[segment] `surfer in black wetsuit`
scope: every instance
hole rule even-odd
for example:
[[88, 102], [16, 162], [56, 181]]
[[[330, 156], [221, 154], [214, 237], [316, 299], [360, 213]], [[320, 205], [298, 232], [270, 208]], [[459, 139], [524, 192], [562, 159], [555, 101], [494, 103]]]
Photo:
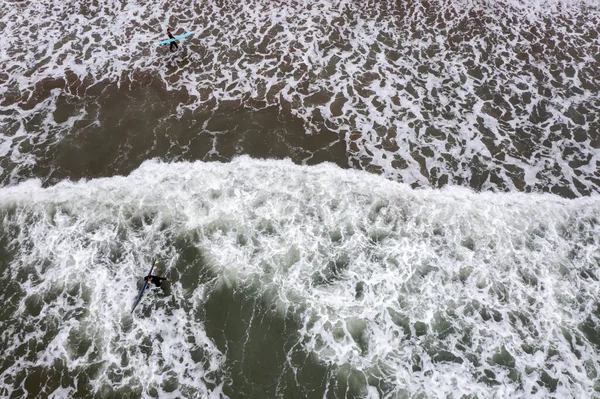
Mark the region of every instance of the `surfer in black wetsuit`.
[[167, 27], [167, 33], [170, 39], [174, 39], [174, 41], [170, 42], [170, 49], [171, 53], [173, 51], [173, 47], [176, 49], [178, 49], [178, 45], [175, 38], [170, 31], [169, 27], [168, 29]]
[[152, 283], [156, 285], [156, 287], [160, 287], [161, 285], [161, 281], [165, 281], [163, 280], [169, 281], [169, 279], [164, 277], [150, 275], [144, 277], [144, 281], [148, 280], [151, 284]]

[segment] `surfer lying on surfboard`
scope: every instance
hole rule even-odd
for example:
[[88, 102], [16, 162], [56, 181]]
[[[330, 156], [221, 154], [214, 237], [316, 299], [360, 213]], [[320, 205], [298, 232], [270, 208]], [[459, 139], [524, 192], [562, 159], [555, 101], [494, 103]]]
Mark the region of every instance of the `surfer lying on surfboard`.
[[160, 287], [161, 285], [161, 281], [165, 281], [163, 280], [169, 281], [169, 279], [164, 277], [157, 276], [151, 275], [149, 275], [144, 277], [144, 281], [148, 281], [154, 284], [155, 284], [156, 287]]
[[169, 28], [167, 28], [167, 33], [170, 39], [174, 39], [172, 40], [174, 41], [170, 42], [170, 51], [173, 51], [173, 47], [174, 45], [175, 49], [178, 49], [177, 39], [173, 36]]
[[152, 275], [152, 274], [157, 268], [158, 260], [154, 259], [148, 275], [144, 277], [144, 283], [142, 287], [132, 308], [131, 313], [133, 313], [135, 309], [140, 302], [144, 292], [150, 282], [154, 283], [159, 288], [161, 284], [161, 280], [168, 280], [168, 278], [161, 277]]

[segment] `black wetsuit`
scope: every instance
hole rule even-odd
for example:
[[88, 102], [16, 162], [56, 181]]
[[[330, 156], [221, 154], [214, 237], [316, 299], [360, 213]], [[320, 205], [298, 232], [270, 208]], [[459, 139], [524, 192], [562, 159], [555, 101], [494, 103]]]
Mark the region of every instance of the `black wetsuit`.
[[[161, 281], [166, 280], [166, 278], [157, 276], [152, 276], [151, 275], [152, 279], [150, 282], [155, 284], [158, 287], [162, 286], [161, 285]], [[144, 282], [145, 281], [149, 279], [147, 278], [151, 276], [145, 276], [144, 278]]]
[[[175, 49], [178, 49], [178, 45], [177, 45], [176, 41], [172, 41], [171, 43], [170, 41], [170, 51], [173, 51], [173, 47], [175, 47]], [[170, 39], [175, 39], [175, 37], [169, 32], [168, 31], [168, 35]]]

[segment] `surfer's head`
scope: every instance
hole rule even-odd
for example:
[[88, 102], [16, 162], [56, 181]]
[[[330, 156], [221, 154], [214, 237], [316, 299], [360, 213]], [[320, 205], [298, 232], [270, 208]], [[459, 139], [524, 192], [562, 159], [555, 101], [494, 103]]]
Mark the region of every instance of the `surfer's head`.
[[167, 28], [167, 33], [170, 33], [170, 28]]

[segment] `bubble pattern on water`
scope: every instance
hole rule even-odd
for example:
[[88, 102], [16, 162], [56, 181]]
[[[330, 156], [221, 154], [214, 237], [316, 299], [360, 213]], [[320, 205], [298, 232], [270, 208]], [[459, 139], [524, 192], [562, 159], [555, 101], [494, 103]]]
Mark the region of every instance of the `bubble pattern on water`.
[[[5, 83], [1, 86], [0, 123], [6, 132], [0, 136], [3, 181], [7, 182], [32, 169], [40, 157], [52, 157], [45, 149], [62, 140], [77, 121], [95, 124], [98, 111], [86, 106], [80, 112], [64, 116], [59, 113], [64, 96], [93, 97], [101, 95], [105, 82], [128, 85], [147, 85], [158, 74], [168, 90], [184, 90], [188, 94], [176, 110], [179, 118], [187, 112], [200, 115], [234, 107], [257, 109], [279, 107], [280, 116], [291, 115], [303, 121], [306, 136], [330, 131], [334, 140], [345, 140], [348, 164], [417, 186], [467, 185], [479, 190], [551, 191], [566, 196], [581, 196], [599, 192], [598, 162], [600, 101], [598, 28], [600, 24], [598, 4], [593, 1], [534, 1], [414, 2], [288, 1], [278, 4], [269, 1], [255, 0], [243, 3], [226, 1], [132, 2], [97, 1], [87, 5], [69, 1], [7, 2], [1, 4], [4, 51], [0, 57]], [[163, 39], [167, 24], [176, 32], [197, 31], [184, 45], [187, 56], [170, 58], [167, 47], [155, 48], [155, 42]], [[204, 133], [216, 135], [228, 127], [203, 121]], [[304, 162], [310, 162], [314, 149], [308, 149]]]
[[[184, 312], [193, 312], [198, 303], [194, 301], [174, 308], [168, 295], [162, 295], [158, 289], [148, 288], [135, 314], [129, 314], [152, 254], [161, 260], [156, 274], [168, 275], [179, 257], [168, 233], [169, 218], [162, 218], [160, 197], [137, 198], [131, 203], [119, 192], [101, 194], [104, 189], [81, 192], [57, 191], [46, 193], [32, 182], [25, 184], [24, 191], [0, 205], [3, 220], [0, 230], [11, 260], [2, 265], [2, 277], [10, 285], [0, 294], [4, 303], [2, 341], [3, 358], [0, 362], [0, 396], [38, 397], [43, 394], [58, 397], [116, 396], [203, 397], [222, 398], [222, 370], [223, 356], [207, 336], [202, 326]], [[184, 298], [182, 284], [172, 284], [169, 293], [175, 298]], [[202, 295], [203, 285], [197, 281], [196, 294]], [[30, 201], [24, 192], [37, 196], [36, 200]], [[102, 195], [103, 201], [94, 200], [94, 195]], [[141, 212], [137, 207], [146, 204]]]
[[[268, 295], [273, 285], [278, 288], [279, 311], [283, 314], [295, 313], [303, 323], [300, 331], [302, 346], [333, 366], [355, 384], [353, 394], [368, 395], [367, 381], [381, 380], [376, 391], [383, 397], [401, 393], [434, 395], [516, 396], [529, 394], [585, 397], [591, 395], [595, 385], [583, 365], [596, 364], [598, 352], [581, 327], [587, 322], [597, 327], [596, 296], [600, 287], [596, 278], [587, 274], [598, 260], [598, 208], [596, 202], [564, 202], [548, 196], [476, 196], [466, 191], [414, 192], [400, 186], [377, 184], [363, 176], [316, 170], [292, 177], [272, 166], [267, 181], [280, 181], [249, 195], [236, 189], [233, 200], [238, 208], [253, 210], [248, 219], [236, 221], [236, 228], [227, 229], [229, 217], [224, 217], [213, 252], [215, 260], [243, 280], [270, 282], [261, 288]], [[244, 246], [239, 246], [239, 233], [247, 235]], [[338, 181], [337, 185], [320, 184], [321, 179]], [[227, 198], [220, 198], [224, 206], [234, 208]], [[244, 185], [241, 179], [234, 182], [235, 187]], [[582, 385], [573, 382], [588, 380]]]
[[[19, 282], [17, 309], [8, 309], [21, 324], [3, 332], [6, 348], [0, 389], [10, 389], [37, 366], [86, 370], [95, 391], [133, 387], [143, 393], [162, 389], [161, 393], [215, 395], [241, 387], [228, 387], [227, 348], [223, 353], [207, 335], [205, 321], [198, 315], [208, 294], [226, 285], [265, 304], [270, 316], [293, 321], [299, 326], [282, 372], [295, 372], [296, 378], [283, 378], [276, 384], [286, 386], [302, 378], [302, 362], [298, 363], [295, 350], [303, 350], [328, 367], [332, 378], [323, 389], [325, 397], [455, 396], [501, 397], [526, 396], [592, 397], [598, 384], [600, 314], [597, 309], [600, 284], [596, 270], [600, 256], [600, 206], [597, 197], [567, 200], [551, 195], [474, 193], [465, 189], [417, 190], [362, 172], [342, 170], [329, 164], [302, 168], [287, 161], [257, 161], [239, 157], [231, 163], [146, 163], [130, 176], [58, 185], [44, 190], [32, 182], [0, 190], [3, 232], [14, 238], [14, 258], [7, 266], [9, 280]], [[146, 271], [149, 252], [168, 260], [161, 271], [174, 273], [173, 295], [151, 297], [142, 302], [140, 316], [131, 321], [128, 314], [138, 276]], [[181, 237], [209, 258], [210, 282], [183, 275]], [[247, 361], [260, 363], [262, 355], [247, 348]], [[206, 353], [201, 362], [194, 354], [200, 347]], [[153, 345], [159, 345], [163, 353], [155, 353]]]

